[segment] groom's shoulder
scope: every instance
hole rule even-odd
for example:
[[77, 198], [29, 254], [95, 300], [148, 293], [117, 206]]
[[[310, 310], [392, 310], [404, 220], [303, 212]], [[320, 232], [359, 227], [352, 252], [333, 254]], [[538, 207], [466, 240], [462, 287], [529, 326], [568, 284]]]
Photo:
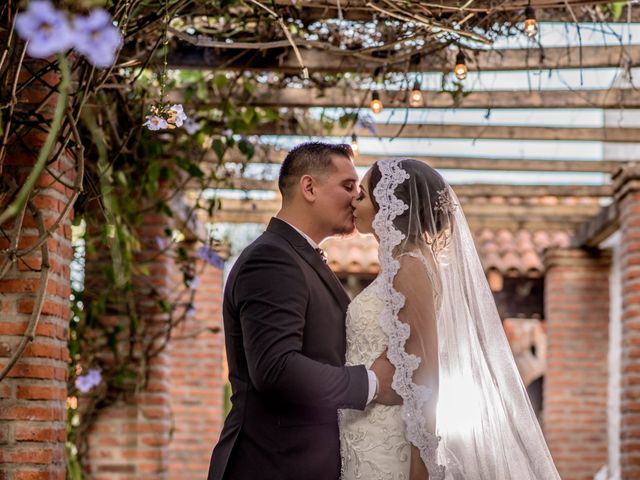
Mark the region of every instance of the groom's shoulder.
[[238, 259], [237, 263], [242, 264], [248, 261], [265, 258], [289, 258], [293, 250], [292, 246], [286, 241], [280, 237], [268, 231], [266, 231], [244, 249]]

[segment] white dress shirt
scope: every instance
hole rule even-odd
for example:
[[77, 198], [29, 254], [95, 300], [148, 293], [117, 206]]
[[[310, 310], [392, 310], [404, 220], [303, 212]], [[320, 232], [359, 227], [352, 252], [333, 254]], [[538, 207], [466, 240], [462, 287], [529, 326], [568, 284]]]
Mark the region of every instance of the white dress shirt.
[[[369, 384], [368, 394], [367, 401], [367, 405], [372, 402], [377, 392], [378, 384], [378, 380], [376, 374], [371, 370], [367, 369]], [[302, 231], [293, 225], [281, 219], [279, 219], [286, 223], [298, 232], [302, 236], [303, 236], [313, 248], [316, 251], [319, 247], [315, 241]]]

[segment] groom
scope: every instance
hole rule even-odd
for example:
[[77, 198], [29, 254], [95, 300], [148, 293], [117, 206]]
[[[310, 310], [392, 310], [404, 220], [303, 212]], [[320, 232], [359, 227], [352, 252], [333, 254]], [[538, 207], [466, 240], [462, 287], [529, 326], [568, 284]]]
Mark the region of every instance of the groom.
[[318, 244], [328, 236], [346, 234], [355, 231], [351, 201], [358, 195], [358, 178], [352, 160], [353, 154], [349, 146], [315, 142], [299, 145], [289, 152], [281, 168], [279, 186], [282, 196], [282, 209], [269, 224], [265, 233], [243, 251], [231, 271], [225, 288], [223, 312], [225, 337], [232, 394], [232, 407], [212, 456], [208, 480], [337, 480], [340, 474], [340, 456], [337, 408], [363, 409], [370, 402], [395, 403], [396, 398], [390, 386], [393, 370], [386, 357], [378, 358], [369, 371], [362, 365], [345, 367], [345, 315], [349, 300], [339, 281], [326, 264]]

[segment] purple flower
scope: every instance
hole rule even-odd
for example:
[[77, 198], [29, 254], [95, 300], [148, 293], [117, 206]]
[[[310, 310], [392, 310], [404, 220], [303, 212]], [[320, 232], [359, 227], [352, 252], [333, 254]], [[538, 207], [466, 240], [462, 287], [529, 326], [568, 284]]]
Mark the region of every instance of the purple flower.
[[16, 22], [16, 29], [20, 37], [28, 42], [27, 47], [27, 52], [31, 57], [40, 58], [45, 58], [56, 53], [64, 51], [72, 47], [74, 39], [72, 30], [64, 13], [56, 10], [48, 0], [35, 0], [30, 2], [27, 11], [17, 15]]
[[182, 104], [173, 104], [168, 110], [168, 120], [167, 118], [168, 123], [174, 124], [175, 126], [180, 127], [184, 124], [182, 123], [188, 118], [184, 112]]
[[355, 124], [356, 128], [365, 128], [370, 131], [372, 135], [376, 135], [376, 131], [375, 122], [372, 116], [368, 114], [359, 115]]
[[195, 315], [196, 311], [195, 305], [191, 303], [187, 305], [187, 308], [185, 314], [188, 317], [192, 317]]
[[159, 250], [164, 250], [166, 246], [165, 240], [161, 237], [160, 236], [156, 236], [155, 239], [156, 244]]
[[199, 248], [197, 253], [198, 257], [205, 261], [215, 268], [222, 270], [224, 267], [224, 261], [210, 246], [204, 245]]
[[76, 16], [74, 20], [75, 31], [74, 34], [74, 47], [76, 51], [86, 56], [90, 63], [99, 68], [104, 68], [112, 66], [116, 59], [116, 55], [118, 50], [122, 44], [122, 36], [119, 30], [113, 24], [113, 20], [110, 14], [103, 9], [95, 9], [87, 16]]
[[196, 133], [201, 129], [201, 125], [193, 119], [194, 118], [188, 117], [184, 122], [183, 126], [186, 132], [190, 135], [192, 135]]
[[95, 386], [99, 385], [102, 379], [101, 375], [100, 370], [96, 369], [90, 369], [87, 374], [79, 376], [75, 381], [75, 385], [78, 390], [83, 393], [87, 393]]
[[155, 131], [168, 128], [168, 124], [166, 120], [159, 116], [153, 115], [146, 116], [147, 121], [142, 125], [148, 127], [149, 130]]

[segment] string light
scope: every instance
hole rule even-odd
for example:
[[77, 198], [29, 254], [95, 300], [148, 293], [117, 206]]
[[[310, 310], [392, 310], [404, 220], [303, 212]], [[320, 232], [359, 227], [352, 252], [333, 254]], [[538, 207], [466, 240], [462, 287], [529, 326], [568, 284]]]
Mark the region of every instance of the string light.
[[536, 18], [535, 11], [531, 6], [527, 6], [525, 10], [525, 15], [524, 30], [527, 36], [531, 38], [535, 36], [538, 31], [538, 27]]
[[372, 94], [372, 99], [370, 104], [370, 108], [374, 114], [377, 114], [381, 112], [383, 108], [383, 105], [380, 99], [379, 93], [377, 91], [373, 91]]
[[354, 154], [355, 155], [357, 155], [359, 150], [359, 148], [357, 136], [355, 133], [352, 133], [351, 139], [351, 147]]
[[420, 81], [416, 80], [410, 93], [409, 98], [409, 105], [412, 107], [419, 107], [423, 106], [423, 95], [420, 88]]
[[468, 71], [466, 64], [466, 59], [464, 53], [460, 50], [456, 57], [456, 64], [454, 68], [454, 72], [458, 80], [463, 80], [466, 78]]

